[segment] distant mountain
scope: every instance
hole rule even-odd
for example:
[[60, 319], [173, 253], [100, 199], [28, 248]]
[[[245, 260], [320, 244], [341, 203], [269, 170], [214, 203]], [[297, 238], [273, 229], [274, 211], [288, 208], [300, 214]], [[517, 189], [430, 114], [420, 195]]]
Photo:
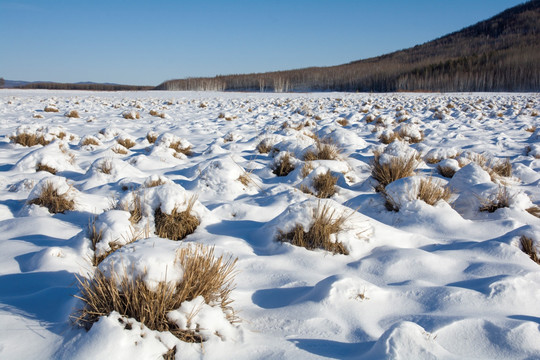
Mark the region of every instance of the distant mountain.
[[238, 90], [261, 91], [371, 91], [381, 92], [396, 91], [540, 91], [540, 0], [532, 0], [507, 10], [489, 19], [424, 44], [385, 55], [331, 67], [316, 67], [293, 70], [254, 74], [219, 76], [212, 78], [195, 78], [167, 81], [159, 85], [156, 89], [175, 90]]

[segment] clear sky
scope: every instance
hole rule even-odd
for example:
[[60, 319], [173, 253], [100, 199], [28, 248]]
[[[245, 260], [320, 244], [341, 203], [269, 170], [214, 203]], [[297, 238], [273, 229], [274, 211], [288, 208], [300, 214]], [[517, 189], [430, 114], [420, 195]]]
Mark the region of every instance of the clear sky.
[[525, 1], [519, 0], [259, 0], [188, 0], [146, 0], [0, 0], [0, 77], [11, 80], [71, 82], [87, 81], [145, 85], [156, 85], [168, 79], [225, 74], [260, 72], [291, 69], [303, 67], [336, 65], [375, 56], [420, 44], [488, 18]]

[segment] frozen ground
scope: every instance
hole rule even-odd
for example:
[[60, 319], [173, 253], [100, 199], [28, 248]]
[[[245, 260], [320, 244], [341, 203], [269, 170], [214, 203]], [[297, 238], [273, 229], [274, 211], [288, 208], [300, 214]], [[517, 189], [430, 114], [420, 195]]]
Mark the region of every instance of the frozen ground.
[[[540, 119], [540, 94], [277, 94], [154, 92], [102, 93], [1, 90], [0, 103], [0, 359], [89, 358], [157, 358], [176, 345], [176, 358], [240, 359], [385, 358], [419, 359], [430, 358], [540, 359], [540, 267], [519, 248], [522, 235], [540, 243], [540, 219], [525, 211], [540, 205]], [[172, 269], [175, 250], [193, 242], [216, 246], [217, 253], [228, 253], [238, 258], [233, 305], [242, 321], [234, 327], [212, 308], [200, 313], [200, 323], [208, 335], [204, 345], [179, 342], [173, 335], [151, 330], [131, 319], [131, 327], [121, 325], [117, 312], [102, 318], [88, 331], [71, 325], [70, 316], [81, 305], [74, 297], [78, 292], [75, 275], [91, 277], [94, 270], [87, 225], [98, 215], [96, 223], [105, 238], [96, 251], [107, 253], [110, 241], [122, 244], [147, 221], [143, 238], [123, 246], [100, 264], [105, 270], [120, 262], [146, 274], [149, 283], [181, 275], [182, 269]], [[290, 230], [298, 222], [309, 225], [311, 210], [319, 204], [317, 198], [300, 190], [310, 187], [314, 175], [303, 176], [303, 155], [315, 146], [314, 135], [331, 140], [341, 151], [338, 160], [312, 160], [313, 175], [329, 170], [337, 178], [336, 193], [325, 204], [349, 215], [344, 231], [336, 236], [349, 249], [349, 255], [333, 255], [320, 249], [313, 251], [276, 241], [278, 230]], [[199, 196], [193, 210], [202, 222], [183, 242], [161, 239], [154, 234], [151, 214], [133, 226], [119, 205], [137, 191], [144, 191], [144, 201], [150, 210], [160, 206], [165, 213], [192, 195]], [[417, 152], [422, 157], [415, 177], [391, 183], [387, 189], [401, 209], [397, 212], [386, 210], [384, 197], [376, 191], [370, 168], [374, 150], [385, 151], [378, 137], [400, 131], [402, 139], [388, 146], [385, 156]], [[51, 215], [44, 207], [28, 204], [48, 181], [75, 201], [75, 210]], [[441, 201], [432, 206], [410, 195], [418, 178], [431, 176], [455, 191], [448, 203]], [[483, 167], [468, 162], [478, 154], [488, 159], [511, 160], [511, 177], [491, 176]], [[482, 201], [505, 187], [509, 193], [509, 206], [490, 212], [479, 212]], [[9, 138], [22, 133], [42, 135], [52, 143], [24, 148]], [[278, 177], [271, 170], [287, 150], [296, 168], [286, 176]], [[176, 141], [193, 148], [190, 156], [177, 153], [168, 146]], [[458, 170], [452, 179], [441, 176], [436, 168], [440, 163]], [[145, 184], [160, 177], [166, 185], [145, 189]], [[56, 176], [35, 169], [40, 164], [56, 169]], [[276, 150], [262, 154], [256, 148], [261, 142]], [[130, 139], [136, 144], [128, 150], [117, 143]], [[73, 109], [79, 113], [79, 119], [64, 116]], [[147, 134], [158, 136], [156, 143], [149, 143]], [[46, 106], [56, 107], [60, 112], [44, 112]], [[140, 119], [124, 119], [130, 111]], [[96, 145], [84, 145], [90, 137]], [[249, 181], [238, 181], [243, 174]]]

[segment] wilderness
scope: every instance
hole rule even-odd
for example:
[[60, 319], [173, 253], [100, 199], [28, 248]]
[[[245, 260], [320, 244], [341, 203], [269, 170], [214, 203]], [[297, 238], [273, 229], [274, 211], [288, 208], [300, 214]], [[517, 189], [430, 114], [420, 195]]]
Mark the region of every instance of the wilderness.
[[480, 23], [416, 47], [339, 66], [253, 74], [169, 80], [156, 87], [87, 83], [14, 83], [6, 80], [0, 92], [0, 290], [0, 358], [73, 359], [113, 358], [118, 359], [535, 359], [540, 353], [540, 119], [538, 26], [540, 1], [528, 1]]

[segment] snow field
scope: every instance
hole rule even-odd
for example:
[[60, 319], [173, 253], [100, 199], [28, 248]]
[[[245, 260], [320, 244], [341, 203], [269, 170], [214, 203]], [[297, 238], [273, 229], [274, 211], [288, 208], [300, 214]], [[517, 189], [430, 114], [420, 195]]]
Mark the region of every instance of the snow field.
[[[539, 116], [539, 94], [277, 94], [168, 92], [121, 92], [115, 93], [1, 90], [0, 95], [0, 279], [0, 358], [158, 358], [175, 347], [177, 358], [394, 358], [487, 358], [491, 359], [534, 358], [540, 355], [540, 267], [521, 250], [520, 237], [527, 236], [538, 249], [540, 238], [540, 220], [535, 214], [540, 202]], [[70, 317], [80, 306], [76, 277], [91, 277], [95, 271], [142, 279], [148, 288], [181, 281], [185, 274], [176, 253], [192, 244], [215, 246], [216, 255], [228, 254], [238, 259], [232, 305], [242, 322], [230, 323], [223, 309], [198, 297], [169, 312], [168, 319], [181, 328], [198, 332], [206, 341], [202, 344], [184, 343], [170, 333], [154, 331], [138, 321], [114, 312], [101, 318], [88, 331], [71, 325]], [[347, 218], [340, 232], [330, 235], [330, 241], [343, 243], [349, 255], [305, 249], [276, 239], [300, 224], [306, 231], [313, 226], [313, 215], [322, 205]], [[181, 242], [156, 236], [156, 210], [166, 214], [189, 209], [200, 225]], [[415, 174], [392, 182], [381, 192], [376, 192], [377, 181], [370, 175], [375, 152], [381, 165], [393, 163], [393, 158], [415, 158]], [[74, 202], [74, 209], [55, 214], [31, 201], [39, 197], [47, 183]], [[417, 197], [422, 179], [430, 179], [453, 192], [449, 199], [430, 205]], [[313, 179], [328, 172], [336, 178], [335, 193], [327, 199], [317, 199]], [[292, 170], [282, 177], [274, 172], [287, 153]], [[335, 149], [333, 158], [319, 156], [325, 143]], [[94, 250], [89, 225], [101, 236]], [[386, 208], [388, 195], [398, 205], [394, 212]], [[38, 140], [34, 146], [17, 145], [16, 140]], [[440, 167], [452, 169], [453, 177], [443, 177]], [[91, 262], [95, 254], [103, 258], [97, 267]], [[75, 109], [80, 117], [65, 116]]]

